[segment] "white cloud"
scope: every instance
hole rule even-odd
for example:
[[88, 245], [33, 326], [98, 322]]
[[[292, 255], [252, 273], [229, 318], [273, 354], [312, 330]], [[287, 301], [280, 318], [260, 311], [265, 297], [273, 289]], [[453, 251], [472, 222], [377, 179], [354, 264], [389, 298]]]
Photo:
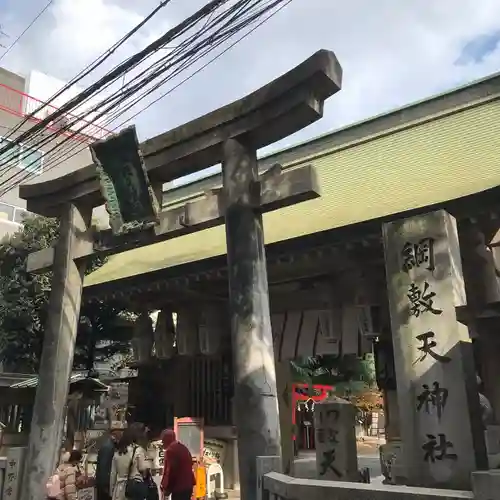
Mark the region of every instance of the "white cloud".
[[[500, 3], [493, 0], [414, 0], [408, 3], [397, 0], [354, 0], [333, 2], [324, 0], [293, 0], [292, 4], [243, 42], [158, 105], [151, 108], [136, 120], [141, 137], [151, 136], [207, 112], [244, 95], [291, 68], [320, 48], [335, 50], [344, 70], [344, 89], [327, 103], [324, 119], [298, 135], [287, 139], [283, 144], [288, 144], [436, 93], [496, 71], [500, 68], [500, 50], [495, 50], [479, 64], [457, 65], [462, 48], [475, 37], [499, 30]], [[61, 78], [70, 78], [139, 21], [157, 2], [142, 3], [139, 12], [137, 4], [124, 0], [56, 0], [50, 14], [34, 28], [7, 60], [26, 71], [32, 66]], [[200, 6], [204, 1], [173, 0], [142, 33], [113, 59], [115, 63]], [[31, 0], [28, 11], [33, 14], [41, 0]]]

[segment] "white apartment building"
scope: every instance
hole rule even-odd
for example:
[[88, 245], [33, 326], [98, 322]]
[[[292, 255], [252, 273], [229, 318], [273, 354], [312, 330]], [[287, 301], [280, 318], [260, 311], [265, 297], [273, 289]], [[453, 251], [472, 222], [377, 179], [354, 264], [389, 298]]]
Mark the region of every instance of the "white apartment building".
[[[88, 145], [109, 133], [104, 128], [89, 124], [77, 135], [68, 139], [68, 133], [60, 131], [57, 123], [51, 123], [44, 132], [48, 136], [57, 133], [48, 143], [38, 148], [34, 147], [39, 140], [32, 141], [28, 144], [21, 144], [13, 150], [6, 153], [7, 158], [0, 157], [0, 238], [17, 230], [25, 215], [25, 202], [19, 198], [17, 185], [13, 185], [19, 181], [32, 183], [56, 177], [88, 165], [91, 161]], [[9, 140], [5, 137], [14, 138], [38, 122], [56, 109], [53, 105], [48, 106], [34, 118], [30, 119], [16, 134], [12, 135], [12, 129], [23, 121], [25, 117], [40, 107], [45, 99], [49, 99], [55, 92], [47, 82], [58, 81], [35, 71], [27, 78], [0, 68], [0, 148]], [[8, 187], [12, 188], [7, 193], [2, 192]], [[72, 119], [71, 114], [61, 119]], [[78, 122], [78, 128], [82, 128], [82, 122]], [[54, 147], [59, 144], [59, 148], [51, 152]], [[29, 173], [30, 179], [26, 179]]]

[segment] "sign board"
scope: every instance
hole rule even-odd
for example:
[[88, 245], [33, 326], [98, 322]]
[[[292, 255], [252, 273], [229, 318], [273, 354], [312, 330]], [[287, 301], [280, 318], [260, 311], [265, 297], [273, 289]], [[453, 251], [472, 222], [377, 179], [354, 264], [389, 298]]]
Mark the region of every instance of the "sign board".
[[225, 458], [226, 452], [226, 442], [216, 439], [209, 439], [205, 438], [204, 443], [203, 457], [203, 461], [207, 464], [213, 463], [217, 463], [223, 466]]
[[203, 456], [204, 440], [204, 432], [203, 419], [197, 418], [184, 417], [182, 418], [175, 418], [174, 423], [174, 430], [177, 436], [177, 440], [184, 444], [189, 450], [194, 459], [199, 459]]
[[106, 201], [106, 207], [109, 214], [109, 220], [112, 231], [116, 235], [126, 233], [132, 230], [143, 228], [146, 224], [158, 222], [159, 205], [148, 178], [144, 162], [139, 149], [139, 144], [135, 128], [131, 126], [103, 140], [98, 141], [90, 145], [90, 151], [98, 173], [102, 193]]
[[86, 487], [88, 488], [83, 488], [78, 490], [77, 492], [77, 496], [78, 500], [94, 500], [95, 491], [95, 487]]
[[6, 464], [3, 489], [3, 494], [2, 498], [5, 500], [18, 500], [20, 487], [22, 478], [24, 461], [27, 449], [26, 447], [12, 447], [7, 450]]
[[165, 451], [161, 440], [157, 440], [151, 442], [148, 448], [148, 458], [152, 461], [152, 470], [159, 470], [164, 468]]
[[111, 427], [120, 428], [124, 427], [126, 422], [128, 409], [128, 383], [124, 382], [114, 382], [110, 384], [108, 393], [103, 398], [101, 402], [96, 409], [94, 428], [95, 430], [108, 429]]

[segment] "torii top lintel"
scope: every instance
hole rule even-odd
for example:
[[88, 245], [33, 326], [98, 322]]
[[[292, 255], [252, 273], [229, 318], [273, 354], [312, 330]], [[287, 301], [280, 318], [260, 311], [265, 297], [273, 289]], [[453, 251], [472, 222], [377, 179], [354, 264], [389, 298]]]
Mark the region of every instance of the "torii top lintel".
[[[322, 117], [324, 101], [341, 89], [342, 69], [334, 53], [326, 50], [320, 50], [298, 66], [245, 97], [174, 129], [143, 142], [140, 147], [152, 183], [162, 183], [190, 174], [222, 161], [222, 144], [229, 138], [240, 138], [256, 149], [269, 145], [309, 125]], [[32, 212], [48, 216], [58, 216], [62, 205], [71, 201], [94, 207], [104, 203], [95, 166], [92, 164], [60, 177], [42, 182], [19, 186], [19, 196], [27, 201], [27, 209]]]

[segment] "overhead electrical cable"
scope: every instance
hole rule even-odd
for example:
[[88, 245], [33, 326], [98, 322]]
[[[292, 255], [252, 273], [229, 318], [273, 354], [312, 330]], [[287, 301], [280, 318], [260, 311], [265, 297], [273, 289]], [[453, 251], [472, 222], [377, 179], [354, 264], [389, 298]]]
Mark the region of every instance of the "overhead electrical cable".
[[53, 2], [53, 0], [49, 0], [49, 1], [35, 17], [29, 24], [12, 43], [0, 56], [0, 60], [1, 62], [4, 58], [14, 47], [20, 40], [38, 20], [47, 10]]
[[[60, 134], [57, 130], [52, 136], [48, 136], [44, 133], [42, 140], [35, 144], [33, 142], [28, 145], [33, 148], [40, 147], [44, 144], [50, 142], [54, 136], [54, 138]], [[4, 150], [0, 150], [0, 154], [2, 154], [3, 158], [3, 162], [7, 168], [9, 167], [8, 163], [8, 159], [5, 158], [5, 152], [7, 148], [2, 149]], [[85, 117], [80, 115], [79, 117], [75, 119], [66, 128], [70, 128], [75, 122], [83, 120]], [[221, 17], [227, 16], [227, 13], [222, 13], [224, 14], [218, 16], [220, 21]], [[127, 83], [129, 87], [133, 81], [137, 79], [137, 77]], [[191, 36], [191, 41], [197, 37], [200, 32], [198, 32], [195, 37]], [[95, 111], [95, 108], [85, 113], [88, 114], [93, 111]], [[246, 2], [240, 2], [240, 4], [251, 3], [247, 0]], [[16, 156], [17, 153], [14, 151], [12, 156]], [[163, 61], [157, 61], [156, 65]], [[215, 20], [212, 24], [216, 24]], [[233, 6], [233, 11], [236, 10]], [[235, 6], [238, 7], [238, 5]]]
[[[230, 0], [213, 0], [198, 11], [141, 51], [126, 60], [111, 70], [99, 80], [49, 116], [27, 131], [17, 136], [15, 140], [0, 149], [1, 166], [10, 169], [10, 162], [17, 157], [16, 144], [20, 142], [27, 143], [29, 139], [33, 139], [27, 145], [32, 149], [40, 148], [59, 136], [60, 132], [70, 128], [76, 122], [84, 120], [84, 116], [77, 117], [67, 126], [59, 128], [51, 135], [46, 135], [46, 127], [59, 118], [68, 110], [75, 107], [91, 97], [94, 91], [99, 92], [105, 86], [111, 83], [144, 60], [171, 40], [183, 34], [201, 19], [211, 13], [221, 5]], [[43, 137], [36, 143], [32, 143], [34, 138]], [[12, 150], [10, 158], [5, 154]], [[124, 67], [126, 71], [119, 69]], [[132, 84], [128, 81], [127, 85]]]
[[[282, 6], [259, 23], [253, 28], [232, 43], [221, 52], [212, 58], [177, 84], [170, 88], [145, 106], [132, 115], [132, 116], [121, 122], [113, 129], [112, 128], [111, 133], [120, 128], [132, 120], [158, 102], [169, 95], [179, 87], [194, 77], [222, 56], [240, 42], [251, 34], [263, 24], [288, 5], [293, 0], [287, 0]], [[84, 150], [87, 147], [85, 146], [72, 153], [69, 157], [65, 157], [56, 163], [50, 166], [49, 169], [55, 168]]]
[[[27, 144], [33, 149], [49, 142], [60, 135], [60, 130], [65, 131], [63, 127], [50, 136], [46, 136], [46, 129], [50, 128], [50, 124], [65, 115], [68, 116], [69, 111], [79, 105], [107, 85], [116, 80], [175, 38], [183, 34], [200, 20], [208, 15], [221, 5], [230, 0], [212, 0], [198, 11], [139, 52], [130, 57], [112, 69], [97, 82], [93, 84], [47, 117], [41, 120], [34, 126], [19, 135], [5, 146], [0, 148], [1, 167], [11, 168], [9, 163], [17, 154], [16, 150], [12, 152], [12, 157], [5, 156], [9, 151], [14, 150], [18, 143], [26, 143], [38, 134], [44, 135], [43, 139], [36, 144]], [[165, 5], [172, 0], [168, 0], [160, 5], [160, 7]], [[151, 13], [146, 19], [151, 19]], [[123, 38], [129, 38], [130, 33]], [[140, 22], [142, 26], [145, 21]], [[139, 28], [135, 27], [133, 32]], [[73, 80], [78, 81], [79, 77]], [[158, 11], [158, 6], [154, 12]]]
[[[171, 60], [169, 64], [160, 65], [156, 62], [153, 71], [143, 71], [129, 82], [123, 92], [107, 98], [90, 110], [87, 114], [96, 112], [101, 105], [108, 105], [105, 109], [100, 111], [93, 120], [95, 121], [109, 113], [108, 120], [114, 120], [157, 89], [176, 76], [206, 54], [249, 25], [254, 23], [266, 13], [275, 7], [279, 7], [250, 31], [241, 37], [223, 51], [182, 81], [153, 102], [156, 102], [167, 95], [175, 89], [221, 56], [240, 41], [251, 33], [288, 4], [292, 1], [276, 0], [272, 2], [268, 1], [265, 6], [258, 11], [250, 10], [264, 2], [257, 0], [247, 0], [238, 2], [239, 10], [234, 8], [229, 14], [238, 12], [238, 16], [220, 15], [215, 20], [228, 19], [224, 25], [216, 33], [212, 33], [207, 39], [200, 41], [188, 50], [189, 44], [178, 45], [181, 49], [176, 49], [160, 60], [164, 62], [177, 56], [177, 59]], [[180, 63], [184, 63], [170, 74], [145, 91], [123, 109], [118, 110], [114, 114], [109, 112], [126, 99], [135, 94], [167, 70]], [[12, 189], [17, 183], [13, 185], [10, 179], [2, 183], [3, 191]], [[135, 117], [141, 112], [150, 107], [152, 102], [145, 108], [123, 122], [119, 126]], [[61, 161], [52, 164], [46, 171], [58, 165], [68, 158], [60, 158]], [[143, 79], [138, 81], [134, 84], [128, 85], [136, 80], [143, 75]], [[61, 145], [57, 145], [52, 149], [56, 149]], [[182, 54], [182, 48], [186, 53]], [[78, 122], [81, 118], [74, 120]], [[242, 17], [242, 13], [247, 15]]]
[[[108, 108], [102, 114], [106, 115], [106, 123], [102, 124], [105, 126], [132, 107], [145, 97], [146, 97], [158, 88], [162, 86], [165, 82], [170, 80], [185, 69], [187, 67], [192, 65], [196, 61], [192, 61], [193, 54], [190, 60], [184, 62], [183, 66], [179, 68], [172, 74], [155, 84], [152, 88], [148, 89], [140, 95], [124, 109], [120, 108], [117, 113], [108, 115]], [[200, 54], [196, 54], [196, 60], [200, 59], [207, 53], [217, 47], [210, 47]], [[218, 41], [218, 46], [234, 34], [230, 32], [225, 35], [225, 37]], [[247, 23], [255, 21], [254, 17], [247, 20]], [[273, 3], [269, 2], [270, 4], [266, 10], [273, 7]], [[235, 32], [239, 30], [243, 26], [237, 26]], [[280, 0], [274, 3], [280, 3], [283, 0]], [[79, 151], [80, 151], [85, 148], [80, 148]], [[174, 87], [177, 88], [178, 84]], [[183, 80], [187, 82], [187, 79]], [[239, 40], [243, 38], [242, 36]], [[204, 67], [208, 65], [207, 63]], [[138, 114], [137, 112], [134, 116]], [[125, 121], [130, 121], [130, 119]], [[212, 60], [215, 60], [217, 57]]]
[[[50, 102], [52, 102], [59, 97], [70, 88], [78, 83], [103, 63], [116, 52], [116, 50], [135, 34], [162, 9], [173, 0], [164, 0], [137, 25], [108, 49], [100, 55], [91, 63], [87, 66], [74, 77], [62, 88], [53, 95], [48, 100], [27, 116], [11, 130], [12, 134], [21, 129], [26, 123], [35, 118], [37, 114], [50, 105]], [[45, 7], [47, 8], [53, 0]], [[0, 155], [3, 153], [0, 150]]]
[[[268, 6], [267, 10], [271, 7], [275, 5], [271, 5], [269, 6]], [[280, 3], [284, 3], [282, 2], [276, 2], [276, 4]], [[58, 162], [59, 165], [61, 162]], [[75, 155], [70, 155], [73, 156]], [[287, 3], [289, 3], [288, 1]], [[270, 15], [269, 17], [271, 17]], [[290, 0], [290, 1], [291, 1], [292, 0]], [[285, 3], [285, 5], [286, 5], [286, 4]], [[284, 7], [284, 6], [283, 5], [283, 7]], [[280, 10], [281, 10], [281, 9], [280, 8]], [[253, 31], [253, 30], [252, 29], [252, 31]], [[194, 76], [194, 75], [193, 74], [193, 76]]]

